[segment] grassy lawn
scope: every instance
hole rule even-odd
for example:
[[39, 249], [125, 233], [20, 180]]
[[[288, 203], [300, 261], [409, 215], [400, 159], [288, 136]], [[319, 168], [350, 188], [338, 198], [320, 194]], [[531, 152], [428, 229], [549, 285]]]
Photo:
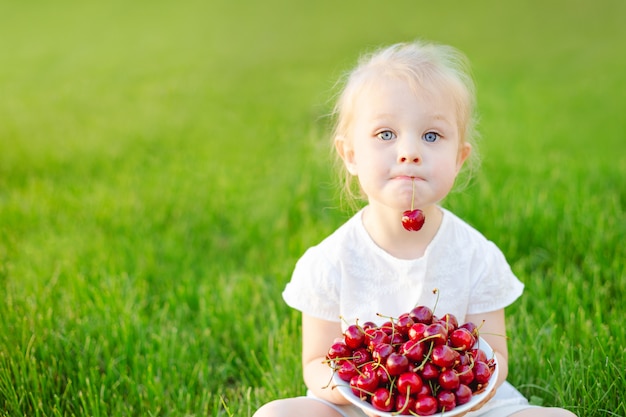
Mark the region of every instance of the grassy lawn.
[[482, 167], [469, 186], [444, 203], [501, 247], [527, 289], [524, 297], [507, 310], [510, 340], [510, 381], [535, 403], [564, 406], [582, 416], [626, 416], [626, 266], [626, 216], [626, 107], [625, 2], [619, 0], [437, 3], [416, 1], [308, 2], [147, 1], [59, 2], [9, 2], [0, 6], [0, 416], [247, 416], [269, 399], [303, 394], [300, 365], [299, 315], [283, 303], [280, 295], [298, 257], [352, 215], [341, 207], [330, 165], [327, 119], [334, 80], [354, 63], [358, 53], [379, 45], [422, 37], [462, 48], [472, 61], [479, 94]]

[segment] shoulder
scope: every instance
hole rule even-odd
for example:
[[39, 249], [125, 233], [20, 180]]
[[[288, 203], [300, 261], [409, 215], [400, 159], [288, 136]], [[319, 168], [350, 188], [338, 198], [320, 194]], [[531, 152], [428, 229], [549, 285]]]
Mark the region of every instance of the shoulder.
[[[521, 295], [523, 291], [523, 285], [514, 274], [504, 254], [498, 246], [473, 227], [449, 211], [444, 211], [444, 223], [442, 227], [447, 235], [443, 242], [448, 242], [449, 246], [444, 245], [441, 255], [454, 260], [453, 265], [448, 264], [448, 268], [457, 268], [457, 273], [464, 274], [470, 287], [470, 302], [467, 313], [471, 314], [479, 312], [493, 311], [497, 309], [506, 307]], [[453, 251], [453, 253], [444, 251]]]
[[290, 306], [317, 318], [334, 321], [339, 317], [340, 292], [341, 290], [345, 258], [350, 256], [349, 252], [352, 250], [360, 221], [360, 215], [357, 214], [350, 219], [318, 244], [309, 248], [300, 258], [297, 262], [290, 281], [283, 292], [283, 298]]
[[307, 249], [297, 263], [306, 263], [322, 261], [330, 263], [336, 263], [346, 255], [346, 252], [350, 252], [355, 245], [361, 240], [361, 236], [363, 229], [361, 218], [361, 212], [358, 212], [350, 218], [332, 233], [317, 244]]
[[452, 251], [458, 259], [465, 259], [471, 262], [474, 268], [493, 263], [498, 264], [507, 264], [504, 254], [496, 244], [471, 225], [450, 211], [444, 209], [444, 218], [441, 228], [441, 236], [438, 236], [438, 247], [449, 255]]
[[307, 249], [297, 262], [292, 277], [292, 281], [306, 281], [309, 286], [328, 290], [339, 285], [345, 264], [361, 256], [360, 246], [363, 239], [360, 234], [364, 233], [361, 218], [361, 211], [349, 219], [331, 234], [315, 245]]
[[442, 240], [445, 240], [455, 246], [463, 246], [465, 251], [476, 246], [493, 245], [483, 234], [471, 225], [450, 211], [442, 208], [444, 214], [441, 228]]

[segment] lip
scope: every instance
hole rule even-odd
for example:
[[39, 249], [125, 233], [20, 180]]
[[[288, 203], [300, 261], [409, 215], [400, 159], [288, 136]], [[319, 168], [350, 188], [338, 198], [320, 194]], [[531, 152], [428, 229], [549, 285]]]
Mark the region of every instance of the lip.
[[399, 174], [392, 177], [392, 179], [397, 180], [410, 180], [412, 181], [417, 180], [423, 180], [422, 178], [418, 176], [412, 175]]

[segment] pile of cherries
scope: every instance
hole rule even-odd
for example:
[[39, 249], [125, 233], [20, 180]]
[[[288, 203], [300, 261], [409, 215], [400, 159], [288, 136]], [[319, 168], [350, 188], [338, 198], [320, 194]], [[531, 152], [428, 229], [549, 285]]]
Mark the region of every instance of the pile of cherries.
[[410, 311], [379, 326], [371, 322], [350, 325], [345, 331], [342, 339], [335, 342], [327, 353], [328, 362], [340, 379], [348, 383], [354, 395], [371, 404], [376, 410], [406, 415], [426, 416], [451, 410], [470, 401], [473, 395], [483, 390], [487, 385], [496, 366], [495, 358], [490, 358], [476, 345], [479, 335], [479, 329], [474, 323], [468, 322], [460, 325], [454, 315], [446, 314], [438, 319], [429, 307], [417, 306]]

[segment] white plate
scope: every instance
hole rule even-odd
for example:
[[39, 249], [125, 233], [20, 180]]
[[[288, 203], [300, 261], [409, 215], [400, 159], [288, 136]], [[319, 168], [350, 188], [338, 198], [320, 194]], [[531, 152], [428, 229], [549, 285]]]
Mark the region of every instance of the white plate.
[[[453, 417], [468, 412], [485, 398], [495, 387], [499, 371], [497, 360], [491, 347], [481, 336], [475, 346], [483, 350], [489, 359], [493, 357], [496, 365], [494, 370], [488, 383], [484, 390], [478, 394], [473, 395], [471, 400], [464, 404], [457, 406], [452, 410], [442, 413], [435, 413], [434, 416], [439, 417]], [[333, 381], [336, 386], [335, 388], [349, 401], [353, 404], [364, 410], [365, 412], [383, 417], [396, 417], [401, 415], [396, 412], [384, 412], [377, 409], [368, 402], [354, 395], [348, 383], [344, 381], [335, 373], [333, 376]]]

